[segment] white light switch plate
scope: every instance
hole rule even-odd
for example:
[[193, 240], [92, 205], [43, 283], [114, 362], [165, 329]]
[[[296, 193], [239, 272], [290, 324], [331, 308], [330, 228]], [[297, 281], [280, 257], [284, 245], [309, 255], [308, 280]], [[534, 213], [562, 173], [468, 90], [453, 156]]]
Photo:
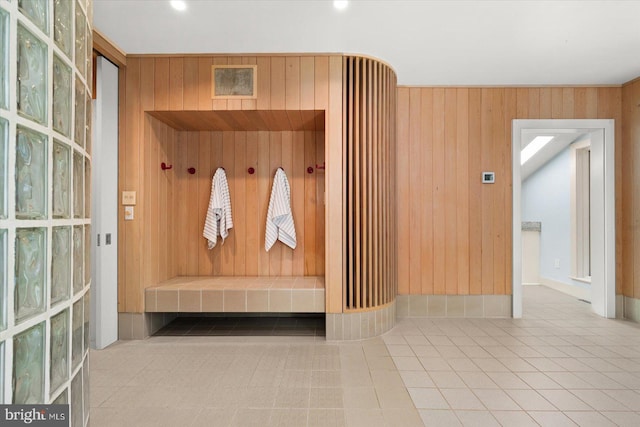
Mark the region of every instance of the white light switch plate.
[[122, 205], [128, 206], [129, 205], [136, 205], [136, 192], [134, 191], [123, 191], [122, 194]]

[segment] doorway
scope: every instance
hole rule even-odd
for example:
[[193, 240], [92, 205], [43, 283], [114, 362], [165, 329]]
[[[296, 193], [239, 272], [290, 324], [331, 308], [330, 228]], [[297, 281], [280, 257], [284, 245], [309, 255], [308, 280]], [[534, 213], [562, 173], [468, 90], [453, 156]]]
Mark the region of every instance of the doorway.
[[561, 134], [578, 133], [587, 134], [591, 142], [590, 165], [591, 182], [590, 189], [591, 209], [589, 221], [590, 232], [591, 294], [592, 310], [600, 316], [611, 318], [615, 317], [615, 198], [614, 171], [614, 120], [514, 120], [512, 125], [513, 221], [513, 318], [522, 318], [522, 231], [521, 180], [523, 169], [521, 162], [522, 142], [534, 134]]

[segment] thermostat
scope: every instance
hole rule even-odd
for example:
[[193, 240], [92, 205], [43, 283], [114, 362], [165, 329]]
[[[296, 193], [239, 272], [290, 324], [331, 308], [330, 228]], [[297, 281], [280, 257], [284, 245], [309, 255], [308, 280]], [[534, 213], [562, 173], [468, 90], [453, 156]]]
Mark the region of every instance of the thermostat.
[[495, 183], [495, 173], [493, 172], [482, 172], [482, 183]]

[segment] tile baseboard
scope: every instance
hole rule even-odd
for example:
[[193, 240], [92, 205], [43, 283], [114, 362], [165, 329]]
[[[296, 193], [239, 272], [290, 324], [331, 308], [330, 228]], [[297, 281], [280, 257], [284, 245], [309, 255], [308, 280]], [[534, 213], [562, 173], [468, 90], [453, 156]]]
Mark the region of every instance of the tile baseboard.
[[396, 299], [398, 318], [417, 317], [442, 318], [512, 318], [512, 295], [398, 295]]
[[326, 313], [326, 341], [343, 341], [367, 339], [381, 335], [390, 330], [396, 325], [396, 301], [393, 302], [376, 310], [365, 311], [354, 313]]

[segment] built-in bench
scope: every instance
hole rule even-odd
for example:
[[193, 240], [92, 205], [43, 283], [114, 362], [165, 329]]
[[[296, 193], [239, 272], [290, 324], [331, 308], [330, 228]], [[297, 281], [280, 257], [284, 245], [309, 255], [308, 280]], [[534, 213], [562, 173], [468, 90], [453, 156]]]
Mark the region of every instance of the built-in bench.
[[206, 276], [179, 276], [145, 289], [145, 312], [205, 313], [325, 313], [325, 288], [324, 277], [314, 276], [239, 277], [235, 276], [216, 277]]

